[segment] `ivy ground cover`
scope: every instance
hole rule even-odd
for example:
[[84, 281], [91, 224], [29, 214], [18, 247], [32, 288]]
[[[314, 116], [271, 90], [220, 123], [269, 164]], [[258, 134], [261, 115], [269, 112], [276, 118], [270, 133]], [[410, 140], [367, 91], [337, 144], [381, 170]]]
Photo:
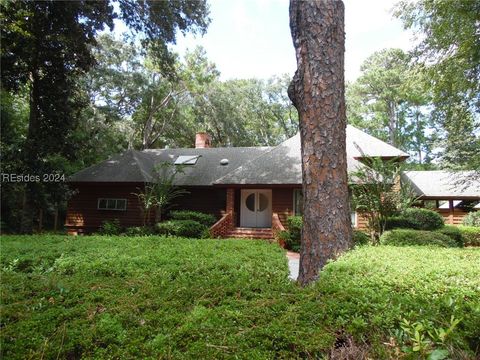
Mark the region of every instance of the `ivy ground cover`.
[[420, 247], [366, 246], [355, 249], [328, 265], [315, 285], [302, 289], [288, 279], [288, 267], [284, 252], [277, 245], [251, 240], [200, 240], [154, 237], [74, 237], [46, 235], [42, 236], [1, 236], [1, 357], [7, 359], [42, 358], [96, 359], [123, 358], [167, 359], [212, 358], [264, 359], [277, 358], [339, 358], [345, 353], [374, 358], [474, 358], [479, 355], [480, 323], [480, 249]]

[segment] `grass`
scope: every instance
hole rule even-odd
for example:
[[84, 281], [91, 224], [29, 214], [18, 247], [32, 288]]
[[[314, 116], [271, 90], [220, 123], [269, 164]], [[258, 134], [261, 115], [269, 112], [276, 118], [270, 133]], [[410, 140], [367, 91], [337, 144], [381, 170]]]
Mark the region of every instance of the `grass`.
[[12, 359], [37, 358], [94, 358], [98, 359], [161, 358], [238, 358], [242, 359], [297, 358], [324, 358], [336, 355], [335, 344], [350, 344], [349, 350], [358, 354], [362, 352], [373, 358], [417, 358], [447, 351], [454, 358], [474, 358], [479, 355], [480, 321], [480, 249], [368, 246], [354, 250], [327, 266], [317, 284], [304, 289], [289, 281], [287, 263], [283, 251], [274, 245], [259, 241], [244, 240], [199, 240], [153, 237], [128, 238], [124, 237], [4, 236], [1, 240], [1, 357]]

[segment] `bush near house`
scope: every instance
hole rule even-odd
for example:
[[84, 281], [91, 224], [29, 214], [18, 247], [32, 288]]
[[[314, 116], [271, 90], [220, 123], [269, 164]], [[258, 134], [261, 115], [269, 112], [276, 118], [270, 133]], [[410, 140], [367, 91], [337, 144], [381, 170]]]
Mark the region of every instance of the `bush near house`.
[[[287, 218], [288, 231], [283, 231], [277, 235], [279, 239], [284, 241], [287, 249], [292, 251], [299, 252], [300, 250], [301, 238], [301, 233], [303, 221], [302, 216], [292, 216]], [[368, 244], [372, 241], [368, 235], [361, 231], [354, 230], [352, 236], [352, 241], [355, 246]]]
[[480, 211], [474, 211], [470, 212], [464, 217], [463, 222], [462, 222], [464, 226], [480, 227]]
[[113, 220], [106, 220], [102, 222], [102, 225], [99, 230], [99, 234], [104, 235], [117, 235], [121, 234], [122, 230], [122, 225], [121, 227], [120, 222], [117, 218]]
[[417, 245], [431, 245], [443, 247], [456, 247], [458, 246], [457, 242], [448, 236], [438, 232], [420, 230], [404, 229], [395, 229], [383, 233], [380, 239], [380, 243], [383, 245], [404, 246]]
[[371, 238], [365, 233], [361, 231], [355, 230], [353, 230], [352, 238], [353, 242], [354, 245], [357, 246], [367, 245], [367, 244], [371, 243]]
[[399, 215], [388, 218], [386, 223], [385, 230], [388, 230], [400, 228], [422, 230], [436, 230], [441, 228], [444, 226], [444, 222], [442, 216], [436, 212], [431, 210], [420, 208], [409, 208], [404, 211]]
[[288, 249], [295, 252], [299, 252], [301, 245], [301, 234], [303, 222], [302, 216], [291, 216], [287, 218], [287, 222], [288, 230], [280, 234], [281, 239], [285, 241], [286, 247]]
[[169, 215], [171, 219], [176, 220], [191, 220], [196, 221], [210, 228], [217, 220], [215, 216], [209, 214], [193, 211], [181, 210], [176, 211], [170, 211]]
[[406, 217], [398, 216], [394, 216], [389, 218], [388, 218], [385, 225], [385, 230], [389, 230], [402, 228], [407, 229], [416, 229], [417, 225], [410, 220], [405, 218]]
[[178, 236], [181, 237], [200, 238], [204, 237], [208, 230], [208, 227], [196, 221], [192, 220], [171, 220], [163, 222], [156, 224], [155, 229], [156, 233], [160, 235]]
[[[480, 249], [466, 248], [363, 246], [355, 249], [326, 265], [317, 283], [304, 289], [287, 279], [288, 271], [284, 251], [274, 244], [250, 240], [198, 240], [158, 237], [73, 237], [53, 236], [2, 236], [0, 259], [2, 306], [0, 357], [7, 359], [42, 358], [48, 359], [63, 358], [182, 358], [212, 359], [229, 358], [260, 359], [333, 358], [341, 349], [351, 353], [350, 359], [410, 359], [431, 358], [474, 359], [480, 357]], [[335, 344], [345, 344], [346, 348], [335, 349]]]
[[480, 246], [480, 227], [466, 226], [459, 226], [458, 228], [461, 232], [463, 237], [465, 246]]
[[421, 208], [410, 208], [401, 213], [401, 217], [413, 224], [415, 229], [422, 230], [436, 230], [441, 228], [444, 226], [444, 222], [442, 216], [438, 213], [432, 210], [425, 209]]
[[130, 237], [139, 236], [149, 236], [154, 234], [154, 230], [152, 227], [146, 226], [140, 226], [138, 227], [130, 227], [126, 229], [125, 234], [127, 236], [132, 236]]
[[301, 216], [291, 216], [287, 218], [287, 222], [288, 230], [292, 238], [296, 240], [300, 241], [301, 237], [301, 233], [303, 224], [303, 217]]
[[445, 225], [445, 226], [435, 231], [437, 233], [439, 233], [447, 236], [451, 238], [456, 243], [458, 247], [463, 247], [464, 245], [464, 238], [460, 229], [456, 226]]

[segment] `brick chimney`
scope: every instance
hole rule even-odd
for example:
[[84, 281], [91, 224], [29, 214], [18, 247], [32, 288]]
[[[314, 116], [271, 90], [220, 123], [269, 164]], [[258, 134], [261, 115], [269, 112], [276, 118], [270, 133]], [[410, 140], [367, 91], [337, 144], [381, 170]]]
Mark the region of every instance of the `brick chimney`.
[[208, 133], [204, 132], [198, 132], [197, 134], [196, 132], [195, 144], [195, 148], [210, 148], [211, 146], [211, 137]]

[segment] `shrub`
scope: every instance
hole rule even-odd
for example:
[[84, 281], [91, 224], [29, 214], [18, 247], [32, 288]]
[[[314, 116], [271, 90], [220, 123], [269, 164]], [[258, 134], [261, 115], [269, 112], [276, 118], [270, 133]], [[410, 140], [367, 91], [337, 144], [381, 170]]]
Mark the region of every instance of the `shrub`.
[[286, 230], [282, 230], [284, 231], [280, 231], [276, 232], [275, 237], [276, 235], [276, 239], [281, 246], [283, 246], [282, 244], [282, 242], [285, 246], [288, 240], [290, 235], [288, 231]]
[[106, 220], [102, 222], [102, 225], [99, 230], [100, 234], [105, 235], [118, 235], [121, 233], [122, 229], [119, 219], [115, 219], [113, 220]]
[[415, 245], [434, 245], [442, 247], [455, 247], [457, 246], [456, 242], [446, 235], [440, 233], [420, 230], [405, 229], [389, 230], [383, 234], [380, 239], [380, 243], [384, 245], [404, 246]]
[[208, 227], [210, 227], [217, 221], [214, 215], [194, 211], [180, 210], [178, 211], [171, 211], [170, 213], [170, 217], [174, 220], [191, 220], [196, 221]]
[[153, 229], [149, 227], [145, 226], [140, 226], [142, 227], [130, 227], [126, 229], [125, 235], [130, 236], [148, 236], [153, 234]]
[[[228, 358], [230, 354], [246, 359], [277, 359], [326, 358], [333, 348], [349, 347], [351, 335], [356, 343], [366, 344], [369, 352], [366, 356], [350, 353], [350, 359], [408, 359], [434, 357], [411, 349], [419, 340], [431, 350], [449, 349], [451, 359], [477, 359], [479, 355], [480, 323], [479, 268], [480, 250], [471, 248], [364, 246], [348, 252], [325, 266], [317, 282], [313, 286], [301, 287], [289, 280], [285, 254], [278, 246], [264, 241], [240, 240], [219, 240], [191, 241], [187, 239], [150, 237], [133, 239], [125, 237], [76, 237], [35, 235], [31, 236], [2, 236], [0, 256], [2, 301], [1, 357], [6, 359], [41, 358], [85, 359], [170, 358], [201, 359]], [[15, 264], [28, 261], [33, 272], [19, 271]], [[418, 338], [407, 336], [408, 328], [418, 328]], [[452, 319], [462, 319], [453, 330], [449, 329]], [[205, 344], [223, 344], [219, 349]], [[405, 319], [412, 325], [405, 330]]]
[[416, 224], [414, 223], [410, 220], [404, 217], [400, 216], [394, 216], [396, 217], [391, 217], [387, 219], [385, 227], [385, 230], [390, 230], [398, 228], [415, 229], [416, 229]]
[[440, 229], [436, 230], [437, 233], [440, 233], [445, 235], [449, 237], [453, 240], [454, 240], [458, 247], [463, 247], [464, 245], [464, 239], [462, 235], [462, 233], [458, 227], [446, 225]]
[[286, 240], [286, 248], [294, 252], [299, 252], [301, 247], [301, 243], [300, 239], [295, 239], [291, 237], [288, 237]]
[[300, 241], [303, 222], [303, 220], [302, 216], [291, 216], [287, 218], [287, 222], [288, 230], [292, 239]]
[[367, 245], [370, 241], [371, 240], [369, 236], [363, 232], [362, 231], [354, 230], [353, 231], [352, 237], [354, 246], [358, 246]]
[[283, 231], [277, 234], [280, 241], [284, 241], [287, 249], [292, 251], [299, 252], [300, 248], [301, 238], [302, 223], [303, 221], [302, 216], [289, 216], [287, 220], [288, 231]]
[[161, 223], [157, 223], [155, 227], [156, 232], [161, 235], [167, 235], [183, 237], [196, 238], [202, 238], [205, 234], [205, 230], [208, 230], [207, 226], [193, 220], [169, 220]]
[[442, 216], [436, 212], [431, 210], [419, 208], [411, 208], [406, 210], [402, 213], [402, 217], [413, 224], [417, 230], [434, 230], [442, 228], [444, 226], [444, 222]]
[[472, 211], [465, 216], [462, 223], [466, 226], [479, 227], [480, 227], [480, 211]]
[[296, 252], [300, 252], [300, 238], [297, 239], [292, 237], [289, 231], [281, 231], [276, 234], [278, 242], [280, 243], [284, 242], [286, 250], [287, 249]]
[[464, 245], [467, 246], [480, 246], [480, 227], [466, 226], [460, 226], [457, 228], [461, 231], [464, 241]]

